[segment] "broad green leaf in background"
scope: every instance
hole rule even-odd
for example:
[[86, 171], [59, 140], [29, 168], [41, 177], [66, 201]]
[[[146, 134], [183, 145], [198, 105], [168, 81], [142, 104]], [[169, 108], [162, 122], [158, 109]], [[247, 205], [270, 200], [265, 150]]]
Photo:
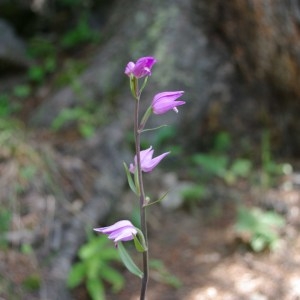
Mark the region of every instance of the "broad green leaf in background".
[[86, 285], [89, 293], [91, 296], [93, 300], [104, 300], [106, 299], [105, 294], [105, 289], [102, 282], [96, 278], [94, 279], [88, 280]]
[[112, 291], [114, 292], [118, 292], [124, 287], [124, 283], [125, 281], [123, 276], [118, 272], [112, 268], [107, 265], [105, 265], [102, 269], [101, 271], [102, 277], [105, 281], [109, 282], [112, 286]]
[[73, 288], [77, 286], [84, 280], [85, 274], [85, 267], [84, 263], [79, 262], [81, 263], [74, 264], [72, 267], [70, 272], [69, 273], [67, 281], [67, 285], [69, 288]]

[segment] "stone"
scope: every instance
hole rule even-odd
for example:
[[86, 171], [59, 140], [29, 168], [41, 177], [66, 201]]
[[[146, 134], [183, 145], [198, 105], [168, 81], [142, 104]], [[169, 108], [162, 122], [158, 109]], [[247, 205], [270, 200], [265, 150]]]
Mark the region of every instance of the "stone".
[[24, 41], [19, 37], [18, 37], [9, 23], [2, 19], [0, 19], [0, 33], [1, 31], [0, 38], [0, 72], [4, 72], [10, 69], [26, 68], [30, 65], [30, 61], [26, 54], [26, 47]]

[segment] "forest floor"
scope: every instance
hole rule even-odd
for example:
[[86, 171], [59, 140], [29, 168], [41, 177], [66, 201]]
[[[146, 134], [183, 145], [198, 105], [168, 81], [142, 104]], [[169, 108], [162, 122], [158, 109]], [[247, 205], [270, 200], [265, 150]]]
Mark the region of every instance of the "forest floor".
[[[300, 172], [299, 162], [294, 172], [278, 181], [278, 185], [265, 187], [243, 180], [230, 185], [218, 180], [212, 182], [208, 188], [213, 196], [188, 207], [181, 206], [176, 209], [165, 209], [157, 204], [148, 210], [150, 273], [147, 300], [300, 300]], [[57, 247], [55, 251], [50, 247], [52, 235], [50, 228], [58, 228], [55, 223], [66, 224], [61, 220], [55, 219], [57, 211], [62, 220], [66, 211], [75, 218], [85, 204], [79, 192], [74, 194], [74, 203], [63, 203], [65, 210], [61, 211], [54, 199], [55, 192], [62, 186], [72, 194], [77, 177], [86, 170], [79, 167], [82, 160], [62, 155], [58, 163], [64, 161], [64, 167], [72, 170], [76, 176], [69, 178], [52, 169], [54, 180], [46, 186], [43, 175], [48, 166], [39, 158], [45, 144], [50, 144], [47, 137], [33, 141], [17, 137], [16, 130], [4, 132], [1, 138], [0, 159], [0, 300], [62, 300], [58, 294], [56, 299], [44, 299], [40, 294], [40, 288], [50, 272], [51, 259], [60, 251]], [[94, 35], [87, 28], [81, 32], [80, 27], [74, 27], [72, 31], [62, 30], [62, 35], [58, 41], [63, 41], [63, 33], [68, 33], [68, 37], [75, 37], [73, 51], [56, 50], [51, 41], [46, 43], [41, 39], [42, 43], [36, 54], [37, 65], [35, 83], [28, 81], [27, 75], [13, 86], [21, 88], [10, 94], [17, 104], [22, 101], [19, 119], [28, 119], [35, 107], [43, 101], [48, 101], [48, 96], [59, 87], [69, 85], [81, 92], [77, 79], [99, 46], [89, 46], [83, 50], [80, 39]], [[238, 211], [238, 207], [242, 204], [249, 208], [255, 207], [278, 212], [287, 223], [279, 232], [278, 248], [273, 251], [266, 249], [260, 252], [253, 251], [249, 245], [251, 234], [238, 234], [235, 228]], [[117, 267], [125, 279], [125, 286], [120, 292], [114, 293], [108, 283], [106, 286], [107, 300], [139, 300], [140, 280], [118, 263]], [[71, 292], [74, 300], [90, 300], [86, 288], [82, 285]], [[129, 212], [132, 199], [128, 198], [118, 213]], [[61, 144], [67, 144], [78, 136], [64, 137]], [[88, 190], [85, 180], [80, 179], [78, 183], [82, 183], [82, 190]], [[139, 264], [140, 256], [132, 250], [135, 259]], [[94, 174], [86, 172], [88, 183]], [[31, 91], [31, 86], [36, 86], [37, 91]], [[6, 128], [6, 119], [3, 119], [3, 127]], [[74, 60], [69, 61], [70, 55], [74, 55]], [[11, 146], [7, 141], [7, 137], [12, 140]], [[260, 117], [266, 117], [264, 111]], [[6, 108], [4, 100], [1, 104]], [[44, 251], [42, 256], [38, 251]], [[77, 167], [71, 165], [78, 163]]]
[[[148, 300], [155, 300], [238, 300], [242, 299], [257, 300], [277, 299], [282, 300], [293, 300], [300, 299], [300, 237], [299, 233], [300, 223], [299, 213], [300, 203], [299, 186], [288, 190], [281, 189], [255, 190], [249, 187], [244, 188], [235, 187], [224, 190], [224, 200], [219, 203], [212, 199], [211, 205], [207, 202], [200, 207], [195, 207], [190, 211], [183, 210], [165, 211], [158, 207], [154, 207], [149, 210], [149, 229], [150, 259], [160, 263], [158, 267], [151, 270], [148, 292]], [[284, 202], [286, 224], [281, 233], [281, 237], [277, 250], [257, 253], [253, 252], [247, 243], [247, 237], [238, 236], [234, 228], [237, 204], [229, 199], [233, 194], [239, 198], [240, 203], [257, 203], [263, 199], [268, 199], [280, 205]], [[139, 299], [139, 279], [125, 271], [126, 283], [124, 290], [118, 294], [109, 293], [108, 299], [115, 300], [119, 299], [134, 300]]]
[[[167, 210], [157, 205], [150, 208], [148, 212], [150, 255], [151, 267], [148, 294], [148, 300], [206, 300], [210, 299], [223, 300], [236, 300], [240, 299], [259, 300], [275, 299], [282, 300], [293, 300], [300, 299], [300, 200], [299, 175], [291, 174], [289, 178], [285, 178], [281, 185], [276, 188], [264, 189], [257, 189], [244, 182], [238, 183], [233, 186], [228, 186], [223, 183], [211, 185], [214, 190], [219, 189], [220, 199], [208, 199], [189, 209], [181, 208], [173, 210]], [[13, 300], [17, 299], [36, 300], [40, 299], [38, 288], [39, 277], [47, 273], [43, 262], [38, 262], [31, 248], [22, 247], [20, 251], [11, 249], [7, 251], [0, 251], [0, 273], [4, 276], [0, 280], [0, 300]], [[275, 210], [280, 210], [286, 221], [286, 225], [280, 232], [280, 242], [278, 248], [274, 251], [253, 252], [249, 246], [249, 237], [238, 235], [234, 229], [238, 204], [253, 205], [272, 205]], [[108, 284], [107, 289], [107, 300], [134, 300], [138, 299], [140, 284], [139, 279], [131, 274], [120, 266], [120, 270], [123, 274], [125, 279], [125, 287], [117, 294], [111, 292]], [[81, 287], [73, 292], [74, 300], [85, 300], [89, 299], [85, 288]], [[137, 260], [141, 256], [134, 254]], [[25, 204], [20, 210], [26, 209]]]
[[[150, 277], [148, 289], [148, 300], [274, 300], [300, 300], [300, 175], [292, 173], [276, 187], [261, 188], [246, 182], [239, 182], [229, 186], [218, 180], [208, 188], [219, 194], [218, 199], [212, 198], [191, 207], [166, 210], [157, 205], [150, 208], [148, 213], [150, 256]], [[13, 235], [9, 237], [13, 246], [0, 249], [0, 300], [46, 300], [39, 297], [39, 287], [47, 273], [47, 261], [39, 261], [34, 249], [28, 244], [21, 245], [13, 242], [21, 238]], [[274, 251], [264, 251], [256, 254], [249, 246], [249, 236], [238, 235], [234, 228], [239, 203], [249, 207], [256, 206], [277, 210], [286, 219], [286, 224], [280, 232], [280, 246]], [[21, 199], [15, 208], [23, 217], [22, 221], [33, 233], [39, 226], [44, 230], [45, 216], [37, 213], [42, 205], [40, 197], [29, 201], [35, 201], [36, 211], [30, 211], [31, 203], [27, 203], [28, 199]], [[139, 300], [140, 280], [120, 266], [125, 279], [125, 288], [114, 294], [107, 284], [107, 300]], [[85, 300], [89, 299], [85, 288], [81, 286], [73, 292], [74, 300]], [[0, 207], [0, 233], [6, 230], [5, 212]], [[4, 175], [8, 171], [14, 173], [14, 164], [0, 166], [0, 170]], [[26, 239], [30, 231], [19, 232]], [[0, 186], [4, 187], [11, 182], [7, 181]], [[51, 204], [51, 199], [47, 199], [46, 203]], [[0, 235], [0, 246], [3, 241]], [[140, 259], [139, 254], [136, 259]]]

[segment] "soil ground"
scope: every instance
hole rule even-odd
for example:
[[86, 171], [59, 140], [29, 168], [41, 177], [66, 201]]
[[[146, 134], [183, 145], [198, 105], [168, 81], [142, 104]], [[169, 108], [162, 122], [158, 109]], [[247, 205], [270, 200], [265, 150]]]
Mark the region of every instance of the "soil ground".
[[[266, 199], [272, 197], [285, 204], [287, 209], [285, 216], [287, 223], [284, 230], [281, 234], [280, 244], [276, 251], [264, 251], [260, 253], [253, 252], [236, 233], [233, 228], [235, 220], [236, 208], [232, 201], [212, 204], [196, 208], [192, 211], [179, 210], [166, 212], [158, 207], [149, 210], [149, 232], [150, 258], [161, 260], [169, 273], [169, 275], [162, 270], [151, 271], [148, 293], [148, 300], [238, 300], [242, 299], [257, 300], [277, 299], [282, 300], [293, 300], [300, 299], [300, 259], [299, 210], [300, 198], [298, 189], [265, 191], [258, 193]], [[123, 291], [117, 295], [109, 294], [108, 299], [114, 300], [121, 299], [134, 300], [139, 299], [139, 280], [125, 271], [126, 285]], [[242, 200], [256, 201], [257, 193], [250, 190], [239, 191]], [[175, 287], [167, 283], [171, 273], [181, 282], [181, 286]]]
[[[209, 187], [216, 196], [206, 200], [189, 209], [183, 207], [171, 210], [167, 210], [160, 205], [154, 205], [148, 209], [148, 215], [150, 256], [151, 264], [157, 264], [151, 267], [148, 291], [148, 300], [273, 300], [300, 300], [300, 193], [299, 174], [294, 173], [287, 177], [282, 179], [276, 187], [263, 188], [255, 187], [244, 181], [238, 182], [234, 185], [230, 186], [218, 181]], [[0, 300], [37, 300], [41, 299], [38, 291], [40, 279], [47, 273], [47, 265], [48, 257], [41, 260], [35, 254], [35, 250], [25, 245], [19, 248], [15, 246], [0, 252]], [[280, 243], [276, 251], [271, 252], [267, 250], [260, 253], [255, 253], [250, 249], [248, 236], [238, 236], [234, 229], [238, 204], [243, 204], [249, 207], [254, 206], [267, 207], [279, 212], [286, 219], [286, 224], [280, 233]], [[120, 265], [120, 270], [125, 276], [125, 288], [117, 294], [111, 292], [107, 285], [107, 300], [135, 300], [139, 298], [140, 281]], [[38, 216], [29, 210], [27, 201], [20, 201], [19, 209], [24, 212], [24, 222], [32, 222], [36, 228]], [[80, 287], [73, 292], [74, 300], [90, 300], [84, 287]], [[121, 209], [123, 215], [130, 210], [131, 196], [126, 198]]]
[[[157, 266], [151, 267], [148, 291], [148, 300], [237, 300], [241, 299], [258, 300], [295, 300], [300, 299], [300, 237], [299, 233], [300, 223], [300, 202], [299, 185], [290, 185], [289, 189], [280, 188], [265, 190], [255, 190], [243, 184], [241, 189], [239, 185], [228, 187], [214, 185], [213, 189], [220, 188], [223, 195], [224, 201], [210, 200], [198, 205], [191, 210], [180, 208], [169, 212], [158, 205], [149, 208], [148, 215], [150, 255], [151, 264]], [[247, 243], [247, 237], [238, 236], [234, 230], [234, 226], [237, 206], [232, 197], [240, 199], [244, 204], [258, 204], [258, 199], [273, 199], [276, 207], [276, 203], [285, 206], [283, 215], [287, 222], [281, 234], [281, 241], [277, 250], [273, 252], [267, 251], [260, 253], [253, 252]], [[0, 281], [0, 300], [24, 299], [29, 300], [36, 300], [40, 299], [36, 286], [37, 278], [43, 274], [40, 269], [43, 262], [38, 262], [33, 255], [26, 253], [26, 249], [19, 251], [12, 250], [0, 252], [0, 272], [3, 276]], [[111, 292], [107, 285], [107, 300], [134, 300], [139, 299], [140, 280], [120, 266], [125, 278], [125, 288], [117, 294]], [[82, 287], [73, 291], [74, 299], [79, 300], [89, 299], [85, 289]], [[137, 255], [135, 259], [139, 259], [141, 255]]]

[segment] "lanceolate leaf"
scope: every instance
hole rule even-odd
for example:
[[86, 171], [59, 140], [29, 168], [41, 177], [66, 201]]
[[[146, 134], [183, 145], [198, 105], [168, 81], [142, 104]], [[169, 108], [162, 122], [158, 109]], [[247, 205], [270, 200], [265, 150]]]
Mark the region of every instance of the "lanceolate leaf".
[[148, 80], [148, 76], [146, 76], [143, 83], [142, 87], [140, 89], [139, 94], [141, 95], [142, 92], [146, 85]]
[[105, 300], [105, 289], [102, 282], [98, 278], [94, 278], [87, 281], [87, 289], [89, 294], [93, 300]]
[[137, 195], [138, 195], [138, 193], [135, 185], [133, 181], [132, 177], [128, 168], [125, 162], [123, 164], [124, 166], [127, 178], [130, 189]]
[[143, 277], [143, 273], [136, 265], [133, 261], [130, 256], [121, 242], [119, 242], [118, 245], [118, 250], [121, 258], [124, 264], [129, 271], [135, 275], [141, 278]]
[[101, 278], [108, 282], [112, 285], [112, 290], [115, 292], [117, 292], [121, 290], [124, 286], [124, 279], [123, 275], [108, 265], [104, 265], [101, 270]]
[[145, 248], [139, 240], [138, 237], [134, 235], [134, 241], [135, 247], [138, 252], [145, 252], [146, 250]]
[[161, 201], [166, 197], [169, 192], [168, 190], [167, 192], [160, 197], [160, 198], [155, 201], [149, 203], [143, 206], [146, 206], [144, 207], [150, 206], [157, 203]]
[[83, 281], [85, 276], [86, 276], [86, 269], [84, 263], [80, 262], [81, 263], [74, 264], [71, 270], [67, 279], [67, 284], [69, 288], [73, 288], [77, 286]]

